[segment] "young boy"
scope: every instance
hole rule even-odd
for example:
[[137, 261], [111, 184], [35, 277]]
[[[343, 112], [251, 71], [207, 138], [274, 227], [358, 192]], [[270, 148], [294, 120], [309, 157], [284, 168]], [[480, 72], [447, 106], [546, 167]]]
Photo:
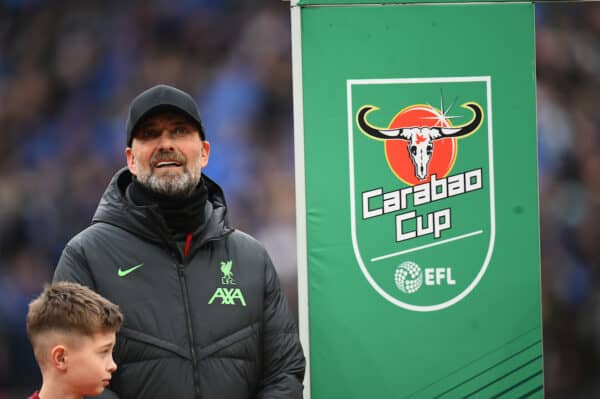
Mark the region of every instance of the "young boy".
[[122, 324], [123, 318], [118, 306], [88, 288], [75, 283], [61, 282], [47, 286], [39, 297], [30, 303], [27, 318], [27, 332], [33, 348], [35, 356], [41, 370], [43, 382], [40, 390], [28, 399], [80, 399], [84, 396], [95, 396], [101, 393], [110, 382], [111, 376], [117, 367], [112, 357], [112, 351], [115, 343], [116, 333]]

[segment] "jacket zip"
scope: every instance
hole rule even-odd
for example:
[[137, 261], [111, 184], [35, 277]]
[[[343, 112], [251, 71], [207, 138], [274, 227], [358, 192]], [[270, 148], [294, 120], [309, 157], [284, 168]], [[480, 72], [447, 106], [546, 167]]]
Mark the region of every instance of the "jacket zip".
[[[184, 306], [186, 318], [186, 323], [188, 338], [192, 360], [195, 396], [196, 399], [202, 399], [200, 393], [200, 381], [198, 361], [195, 346], [194, 335], [193, 331], [189, 295], [185, 275], [185, 267], [184, 263], [190, 250], [191, 242], [191, 233], [186, 238], [186, 246], [185, 255], [175, 243], [170, 244], [175, 247], [179, 255], [179, 259], [177, 263], [177, 269], [184, 301]], [[213, 237], [202, 244], [204, 245], [210, 242], [222, 239], [222, 237]], [[223, 235], [226, 236], [234, 230], [232, 230]]]
[[[192, 324], [189, 295], [186, 282], [184, 265], [182, 262], [178, 262], [177, 267], [180, 283], [183, 295], [185, 313], [186, 315], [186, 322], [188, 338], [192, 360], [195, 396], [196, 399], [201, 399], [200, 392], [200, 383], [198, 361], [195, 346], [194, 336]], [[180, 248], [178, 248], [181, 260], [183, 257]]]

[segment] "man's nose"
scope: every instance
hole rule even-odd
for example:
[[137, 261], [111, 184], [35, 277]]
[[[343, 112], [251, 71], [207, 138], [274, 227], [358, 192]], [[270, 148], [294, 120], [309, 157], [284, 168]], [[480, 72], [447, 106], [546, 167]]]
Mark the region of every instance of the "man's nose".
[[173, 138], [171, 133], [168, 129], [164, 129], [161, 134], [159, 138], [159, 146], [163, 148], [173, 148]]

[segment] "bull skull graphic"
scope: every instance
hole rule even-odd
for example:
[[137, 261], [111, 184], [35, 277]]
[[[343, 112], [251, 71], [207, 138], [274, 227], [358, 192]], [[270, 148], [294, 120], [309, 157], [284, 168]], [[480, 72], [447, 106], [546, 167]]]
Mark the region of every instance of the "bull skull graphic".
[[381, 140], [403, 140], [407, 141], [407, 149], [415, 169], [415, 176], [420, 180], [425, 180], [428, 175], [428, 169], [429, 163], [433, 155], [433, 142], [438, 139], [445, 138], [456, 138], [470, 134], [476, 131], [481, 125], [483, 118], [483, 111], [479, 104], [472, 102], [467, 102], [461, 106], [470, 109], [474, 114], [473, 120], [461, 126], [453, 127], [431, 126], [410, 126], [392, 129], [384, 129], [372, 126], [366, 119], [367, 114], [379, 108], [367, 105], [360, 108], [357, 115], [357, 123], [361, 130], [368, 136], [374, 139]]

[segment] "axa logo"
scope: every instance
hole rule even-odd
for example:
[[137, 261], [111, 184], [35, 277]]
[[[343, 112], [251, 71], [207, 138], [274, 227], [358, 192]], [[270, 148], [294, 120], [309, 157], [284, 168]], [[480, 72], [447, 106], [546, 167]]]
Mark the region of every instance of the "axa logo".
[[[246, 306], [246, 302], [243, 293], [240, 288], [234, 287], [218, 287], [213, 294], [208, 303], [212, 305], [215, 300], [220, 299], [220, 304], [227, 305], [234, 305], [241, 304], [242, 306]], [[226, 286], [237, 285], [232, 271], [233, 263], [232, 259], [227, 261], [221, 261], [220, 268], [222, 275], [220, 281], [222, 285]]]
[[455, 163], [457, 150], [456, 139], [468, 136], [476, 132], [482, 124], [483, 118], [483, 108], [475, 102], [467, 102], [461, 106], [472, 111], [474, 116], [468, 123], [453, 127], [450, 120], [456, 116], [448, 115], [451, 108], [444, 111], [443, 102], [440, 110], [430, 105], [417, 104], [406, 107], [396, 114], [387, 128], [376, 127], [367, 121], [367, 115], [380, 108], [369, 105], [362, 106], [357, 114], [357, 123], [363, 133], [373, 139], [385, 142], [385, 151], [390, 167], [399, 179], [410, 184], [415, 184], [428, 180], [433, 174], [439, 178], [447, 175]]
[[[351, 231], [354, 254], [368, 284], [390, 303], [407, 310], [425, 312], [442, 310], [457, 303], [475, 289], [488, 267], [494, 249], [495, 231], [491, 78], [487, 76], [474, 77], [406, 78], [390, 79], [360, 79], [347, 81], [348, 131]], [[455, 99], [445, 107], [444, 93]]]
[[207, 304], [211, 304], [217, 299], [221, 299], [221, 304], [228, 305], [234, 305], [237, 303], [234, 301], [238, 300], [242, 306], [246, 306], [245, 298], [244, 298], [243, 294], [239, 288], [226, 288], [218, 287], [211, 298]]

